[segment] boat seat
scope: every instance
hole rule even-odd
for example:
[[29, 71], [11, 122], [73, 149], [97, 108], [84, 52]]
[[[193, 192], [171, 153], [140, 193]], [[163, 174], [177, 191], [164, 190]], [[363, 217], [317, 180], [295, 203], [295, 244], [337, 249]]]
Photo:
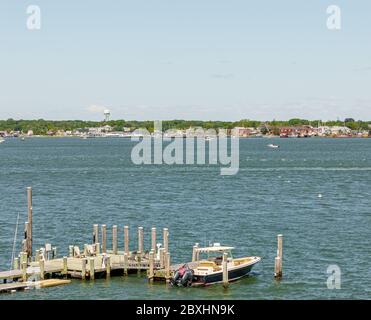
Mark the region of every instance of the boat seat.
[[239, 259], [234, 259], [233, 262], [234, 265], [236, 266], [246, 263], [250, 262], [253, 259], [249, 258], [237, 258]]
[[213, 271], [217, 271], [221, 270], [221, 267], [217, 265], [214, 261], [209, 261], [203, 260], [205, 261], [200, 261], [197, 267], [197, 269], [204, 270], [211, 268]]

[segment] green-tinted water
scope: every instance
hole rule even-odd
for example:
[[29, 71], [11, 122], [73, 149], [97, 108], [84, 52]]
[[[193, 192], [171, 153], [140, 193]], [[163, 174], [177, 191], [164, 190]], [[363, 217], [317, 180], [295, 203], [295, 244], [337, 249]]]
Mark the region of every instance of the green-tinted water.
[[[144, 277], [113, 278], [109, 281], [97, 279], [94, 283], [77, 281], [68, 286], [2, 295], [0, 299], [198, 299], [286, 299], [369, 298], [371, 289], [371, 207], [371, 139], [240, 139], [240, 172], [235, 176], [221, 176], [218, 166], [180, 166], [154, 165], [136, 166], [131, 163], [130, 154], [134, 143], [124, 139], [60, 139], [35, 138], [24, 141], [8, 140], [0, 146], [0, 268], [8, 269], [17, 214], [21, 212], [20, 239], [26, 215], [26, 186], [33, 185], [34, 201], [34, 243], [37, 248], [48, 242], [58, 246], [59, 255], [66, 255], [70, 244], [83, 244], [91, 241], [92, 223], [112, 225], [117, 224], [120, 229], [119, 246], [123, 246], [123, 225], [128, 224], [131, 228], [131, 247], [135, 246], [136, 226], [144, 226], [146, 245], [148, 249], [151, 226], [170, 227], [170, 246], [173, 262], [190, 261], [193, 243], [207, 244], [211, 241], [236, 246], [236, 255], [259, 255], [264, 259], [255, 269], [255, 275], [232, 284], [226, 292], [220, 285], [204, 288], [168, 288], [162, 284], [149, 285]], [[284, 234], [284, 278], [279, 284], [273, 280], [274, 257], [276, 253], [276, 236], [279, 232]], [[327, 290], [327, 266], [337, 264], [342, 272], [340, 290]], [[280, 149], [266, 148], [267, 143], [279, 143]]]

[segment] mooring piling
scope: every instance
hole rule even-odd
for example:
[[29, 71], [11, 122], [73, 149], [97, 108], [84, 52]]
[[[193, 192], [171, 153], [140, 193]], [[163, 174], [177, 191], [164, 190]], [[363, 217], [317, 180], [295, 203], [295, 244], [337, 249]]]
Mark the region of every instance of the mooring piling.
[[165, 274], [166, 282], [170, 282], [170, 262], [171, 264], [170, 257], [170, 253], [168, 252], [166, 252], [165, 265]]
[[228, 266], [227, 268], [228, 262], [228, 254], [229, 253], [225, 252], [223, 254], [222, 266], [223, 274], [223, 284], [224, 288], [227, 288], [229, 284], [228, 273]]
[[42, 260], [41, 258], [39, 262], [40, 274], [40, 278], [43, 280], [45, 277], [45, 261], [43, 257]]
[[126, 251], [124, 254], [124, 275], [128, 275], [128, 254]]
[[278, 235], [277, 236], [277, 255], [275, 259], [275, 268], [274, 277], [277, 279], [281, 279], [282, 277], [282, 268], [283, 250], [283, 236], [284, 235], [280, 234]]
[[106, 256], [106, 277], [109, 278], [110, 278], [111, 272], [111, 260], [110, 256]]
[[93, 227], [93, 244], [95, 244], [99, 242], [99, 226], [98, 224], [94, 224]]
[[82, 269], [81, 274], [82, 280], [85, 280], [86, 279], [86, 275], [87, 259], [85, 258], [84, 257], [81, 261], [82, 265]]
[[28, 187], [27, 190], [27, 196], [28, 216], [28, 220], [27, 239], [27, 253], [29, 258], [31, 258], [33, 253], [32, 246], [33, 239], [32, 238], [32, 193], [32, 187]]
[[102, 253], [106, 253], [107, 252], [106, 247], [106, 241], [107, 237], [106, 230], [106, 225], [102, 225], [101, 227], [102, 235]]
[[113, 254], [116, 255], [117, 253], [117, 225], [114, 225], [112, 229], [112, 246]]
[[27, 281], [27, 262], [23, 262], [22, 265], [22, 281], [25, 282]]
[[128, 226], [124, 226], [124, 251], [126, 255], [129, 255], [129, 228]]
[[151, 250], [151, 252], [149, 254], [149, 274], [148, 279], [149, 277], [150, 282], [153, 282], [154, 274], [154, 259], [155, 255], [153, 250]]
[[94, 258], [90, 258], [89, 263], [89, 274], [90, 280], [94, 280], [95, 278], [95, 260]]
[[151, 232], [151, 249], [153, 252], [155, 256], [156, 253], [156, 228], [154, 227], [152, 227]]
[[168, 228], [163, 228], [163, 247], [166, 252], [170, 251], [168, 249], [168, 241], [169, 233]]
[[138, 227], [138, 250], [137, 250], [139, 255], [143, 253], [143, 231], [144, 233], [143, 227]]
[[67, 277], [68, 271], [68, 259], [65, 255], [63, 258], [63, 268], [62, 273], [64, 277]]

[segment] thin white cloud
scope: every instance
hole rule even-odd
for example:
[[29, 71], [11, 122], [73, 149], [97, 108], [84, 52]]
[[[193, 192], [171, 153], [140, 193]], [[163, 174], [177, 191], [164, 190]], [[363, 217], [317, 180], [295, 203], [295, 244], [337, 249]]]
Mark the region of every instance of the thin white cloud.
[[105, 107], [100, 105], [92, 105], [88, 106], [85, 110], [89, 112], [89, 113], [93, 113], [95, 114], [100, 113], [98, 114], [103, 114], [104, 110], [108, 108]]

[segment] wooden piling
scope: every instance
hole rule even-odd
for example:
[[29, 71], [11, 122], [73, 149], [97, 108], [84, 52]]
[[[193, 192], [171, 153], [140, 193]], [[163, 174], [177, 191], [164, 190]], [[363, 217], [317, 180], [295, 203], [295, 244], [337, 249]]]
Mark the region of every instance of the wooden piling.
[[142, 254], [143, 252], [143, 227], [138, 227], [138, 253]]
[[82, 266], [82, 273], [81, 271], [82, 280], [85, 280], [86, 278], [86, 272], [87, 260], [88, 259], [84, 258], [81, 260]]
[[39, 262], [40, 274], [40, 279], [43, 280], [45, 279], [45, 261], [42, 257], [42, 260], [41, 258]]
[[163, 231], [163, 247], [167, 253], [169, 251], [168, 248], [168, 239], [169, 235], [168, 228], [164, 228]]
[[137, 263], [138, 265], [137, 270], [138, 276], [141, 272], [141, 259], [142, 253], [143, 252], [139, 251], [137, 253]]
[[62, 274], [66, 277], [68, 273], [68, 259], [65, 255], [63, 258], [63, 267]]
[[274, 277], [278, 279], [281, 279], [282, 277], [282, 269], [283, 251], [283, 236], [284, 235], [280, 234], [278, 235], [277, 236], [277, 255], [275, 259], [275, 266]]
[[29, 257], [29, 225], [28, 221], [26, 221], [24, 227], [24, 241], [22, 243], [22, 250], [27, 253], [27, 257]]
[[128, 275], [128, 253], [125, 252], [124, 255], [124, 275]]
[[95, 243], [95, 247], [94, 250], [96, 255], [99, 255], [100, 253], [100, 243]]
[[74, 247], [75, 246], [71, 245], [69, 247], [69, 257], [74, 257]]
[[33, 188], [29, 187], [27, 189], [27, 195], [28, 213], [28, 225], [29, 223], [28, 230], [28, 236], [27, 247], [28, 251], [27, 251], [29, 259], [30, 258], [31, 258], [33, 253], [32, 246], [33, 239], [32, 238], [32, 195], [32, 189]]
[[124, 251], [128, 256], [129, 254], [129, 228], [128, 226], [124, 226]]
[[223, 254], [222, 268], [223, 272], [223, 285], [226, 289], [227, 288], [229, 284], [228, 273], [228, 269], [227, 265], [228, 261], [228, 254], [229, 253], [225, 252]]
[[112, 229], [112, 240], [113, 254], [116, 255], [117, 255], [117, 225], [114, 225]]
[[94, 224], [93, 227], [93, 242], [91, 243], [95, 244], [99, 242], [99, 226], [98, 224]]
[[20, 265], [22, 266], [23, 263], [27, 263], [27, 252], [21, 252], [20, 257]]
[[150, 282], [153, 282], [154, 274], [154, 258], [155, 254], [154, 251], [151, 251], [149, 254], [149, 278]]
[[19, 258], [14, 258], [13, 264], [13, 268], [16, 270], [19, 270]]
[[111, 267], [110, 260], [111, 262], [110, 256], [107, 256], [106, 259], [106, 277], [109, 278], [111, 273]]
[[89, 270], [90, 280], [94, 280], [95, 278], [95, 266], [94, 264], [95, 260], [94, 258], [90, 258], [89, 263]]
[[170, 253], [168, 252], [166, 252], [166, 256], [165, 261], [166, 259], [165, 266], [165, 274], [166, 282], [170, 282]]
[[25, 282], [27, 281], [27, 262], [23, 262], [22, 265], [22, 281]]
[[35, 251], [35, 261], [38, 262], [40, 261], [40, 250], [39, 249]]
[[106, 225], [102, 225], [101, 230], [102, 228], [101, 232], [102, 230], [102, 253], [106, 253], [107, 252], [106, 249]]
[[155, 256], [156, 253], [156, 229], [154, 226], [151, 230], [151, 249], [153, 252]]
[[164, 248], [160, 248], [159, 250], [160, 266], [162, 268], [166, 267], [165, 266], [164, 256], [165, 250]]

